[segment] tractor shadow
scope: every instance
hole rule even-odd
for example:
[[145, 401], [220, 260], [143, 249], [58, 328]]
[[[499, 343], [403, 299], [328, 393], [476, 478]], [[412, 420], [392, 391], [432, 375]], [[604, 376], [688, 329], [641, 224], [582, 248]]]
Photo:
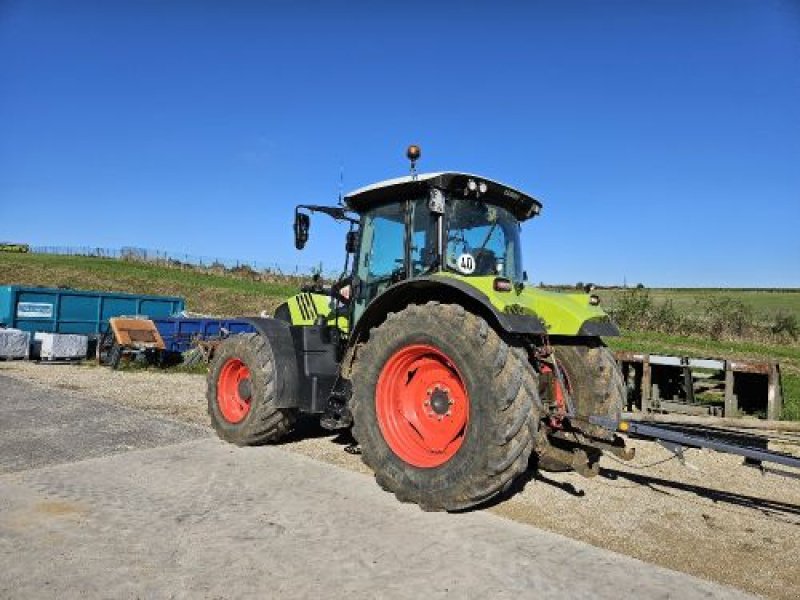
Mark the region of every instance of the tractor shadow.
[[561, 482], [551, 478], [544, 472], [539, 469], [536, 457], [532, 456], [529, 463], [528, 468], [525, 472], [513, 480], [509, 488], [492, 498], [478, 505], [462, 511], [453, 511], [456, 512], [467, 512], [491, 508], [507, 501], [523, 491], [530, 482], [534, 481], [549, 485], [558, 489], [566, 494], [576, 497], [586, 497], [586, 491], [576, 488], [572, 483], [566, 482]]
[[[679, 493], [689, 493], [717, 504], [750, 509], [758, 512], [766, 517], [776, 519], [789, 524], [800, 526], [800, 505], [727, 491], [690, 483], [642, 474], [601, 467], [598, 477], [611, 481], [624, 480], [649, 489], [656, 493], [671, 496], [677, 500], [681, 500]], [[546, 472], [539, 469], [535, 455], [530, 461], [527, 470], [514, 480], [508, 489], [488, 501], [460, 512], [468, 512], [490, 508], [511, 500], [514, 496], [523, 492], [529, 483], [533, 482], [537, 485], [547, 485], [557, 489], [562, 493], [577, 498], [587, 498], [587, 492], [569, 481], [559, 481], [557, 473]], [[329, 438], [329, 442], [342, 447], [343, 452], [358, 453], [349, 449], [358, 447], [349, 428], [336, 431], [329, 431], [320, 426], [318, 418], [302, 417], [296, 423], [294, 429], [276, 445], [292, 444], [303, 440]], [[775, 472], [780, 475], [793, 476], [795, 473]]]
[[352, 446], [356, 443], [351, 433], [350, 428], [333, 431], [325, 429], [319, 424], [319, 417], [315, 417], [302, 415], [296, 422], [292, 430], [283, 438], [276, 443], [277, 446], [286, 445], [310, 439], [315, 439], [330, 438], [330, 442], [339, 445], [346, 447]]
[[[750, 509], [758, 512], [765, 517], [778, 520], [787, 524], [800, 526], [800, 505], [791, 503], [715, 489], [709, 487], [642, 474], [601, 467], [598, 477], [611, 481], [624, 480], [649, 489], [656, 493], [671, 496], [678, 500], [682, 498], [677, 492], [690, 493], [698, 497], [707, 499], [717, 504]], [[529, 483], [548, 485], [572, 497], [581, 498], [587, 497], [587, 491], [580, 489], [570, 482], [560, 481], [549, 473], [539, 469], [536, 458], [532, 457], [527, 471], [517, 478], [508, 490], [472, 509], [485, 509], [493, 507], [511, 499], [524, 490]], [[794, 474], [779, 472], [788, 476]]]
[[677, 498], [681, 498], [672, 492], [687, 492], [719, 504], [750, 509], [758, 512], [767, 517], [777, 518], [786, 523], [800, 526], [800, 505], [775, 500], [716, 489], [700, 485], [642, 474], [605, 468], [601, 468], [599, 476], [612, 481], [623, 480], [645, 487], [657, 493], [669, 495]]

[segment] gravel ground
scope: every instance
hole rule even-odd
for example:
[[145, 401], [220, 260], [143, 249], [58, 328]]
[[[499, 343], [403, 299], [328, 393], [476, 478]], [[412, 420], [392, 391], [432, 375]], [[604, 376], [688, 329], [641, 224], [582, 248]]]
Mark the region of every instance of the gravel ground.
[[[687, 451], [687, 467], [680, 464], [664, 449], [655, 443], [635, 441], [637, 460], [625, 465], [605, 456], [600, 477], [587, 480], [573, 473], [542, 474], [520, 483], [521, 490], [489, 507], [490, 511], [516, 521], [529, 524], [650, 562], [730, 585], [769, 597], [795, 600], [800, 581], [800, 473], [764, 473], [742, 466], [740, 458], [699, 450]], [[140, 371], [114, 372], [102, 368], [72, 365], [40, 365], [23, 362], [0, 363], [0, 374], [48, 387], [77, 393], [88, 392], [102, 400], [163, 414], [185, 422], [206, 424], [204, 376]], [[309, 422], [282, 445], [285, 449], [360, 472], [369, 473], [357, 457], [344, 452], [349, 436], [328, 434]]]

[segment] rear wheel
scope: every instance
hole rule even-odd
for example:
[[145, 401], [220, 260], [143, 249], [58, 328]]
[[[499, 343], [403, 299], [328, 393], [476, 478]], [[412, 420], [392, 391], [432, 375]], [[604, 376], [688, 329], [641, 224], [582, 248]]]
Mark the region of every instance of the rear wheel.
[[212, 425], [221, 439], [239, 445], [256, 445], [278, 440], [288, 432], [296, 417], [296, 412], [292, 409], [275, 408], [275, 358], [267, 340], [258, 334], [243, 334], [229, 337], [219, 345], [209, 368], [207, 392], [208, 410]]
[[[564, 383], [572, 399], [576, 413], [580, 416], [599, 416], [618, 421], [624, 406], [625, 390], [621, 374], [612, 353], [604, 345], [553, 345], [554, 355], [562, 375]], [[557, 402], [565, 396], [556, 377], [547, 369], [543, 369], [540, 391], [546, 402]], [[539, 467], [544, 470], [553, 471], [571, 470], [570, 466], [547, 455], [547, 443], [545, 443], [539, 457]], [[581, 429], [590, 435], [601, 438], [608, 438], [611, 432], [601, 427], [580, 422]]]
[[370, 339], [360, 350], [354, 366], [352, 408], [355, 438], [360, 442], [364, 462], [374, 470], [378, 483], [403, 501], [414, 502], [428, 510], [458, 510], [478, 504], [508, 488], [516, 476], [526, 470], [539, 422], [536, 374], [524, 360], [524, 353], [507, 345], [484, 320], [458, 306], [432, 302], [422, 306], [412, 305], [390, 317], [370, 334]]

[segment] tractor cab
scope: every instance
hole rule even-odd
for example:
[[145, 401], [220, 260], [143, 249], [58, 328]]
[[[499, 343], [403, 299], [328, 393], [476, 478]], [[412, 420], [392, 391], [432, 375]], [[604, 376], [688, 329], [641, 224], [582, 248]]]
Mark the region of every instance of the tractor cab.
[[[461, 278], [483, 278], [496, 279], [521, 288], [525, 275], [522, 265], [520, 233], [521, 222], [540, 213], [541, 203], [516, 189], [480, 176], [454, 172], [409, 175], [381, 182], [351, 192], [344, 199], [345, 207], [300, 206], [311, 211], [325, 212], [337, 219], [355, 224], [357, 215], [358, 230], [351, 230], [348, 236], [347, 250], [355, 254], [351, 272], [346, 276], [351, 307], [350, 323], [356, 323], [371, 302], [393, 285], [413, 279], [448, 273]], [[296, 245], [301, 248], [308, 238], [309, 217], [298, 211], [295, 222]]]
[[354, 266], [353, 288], [354, 320], [358, 319], [368, 304], [390, 286], [402, 281], [447, 272], [466, 277], [499, 277], [521, 285], [523, 277], [519, 231], [521, 221], [538, 214], [541, 208], [539, 202], [517, 190], [482, 177], [461, 173], [448, 172], [414, 175], [382, 182], [351, 192], [345, 199], [347, 206], [360, 215], [360, 243]]

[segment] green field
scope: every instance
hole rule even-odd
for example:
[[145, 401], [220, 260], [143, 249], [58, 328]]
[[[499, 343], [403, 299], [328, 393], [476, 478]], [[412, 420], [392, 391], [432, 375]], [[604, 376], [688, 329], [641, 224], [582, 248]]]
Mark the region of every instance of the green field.
[[[655, 303], [659, 303], [669, 300], [679, 310], [691, 315], [699, 315], [709, 300], [716, 298], [724, 297], [739, 301], [750, 307], [758, 320], [769, 321], [778, 313], [793, 314], [800, 318], [800, 289], [770, 290], [708, 289], [644, 289]], [[604, 306], [614, 308], [620, 296], [625, 293], [630, 293], [631, 289], [597, 290]]]
[[83, 289], [151, 294], [176, 295], [186, 298], [187, 310], [210, 315], [232, 315], [257, 314], [264, 310], [272, 311], [277, 304], [296, 291], [298, 287], [289, 281], [254, 281], [248, 278], [189, 269], [172, 268], [148, 263], [89, 257], [0, 253], [0, 285], [16, 284], [54, 287], [63, 286]]
[[[251, 278], [111, 259], [31, 254], [0, 254], [0, 285], [12, 284], [71, 287], [85, 289], [182, 296], [187, 300], [187, 310], [205, 314], [232, 316], [270, 311], [288, 296], [297, 291], [299, 281], [279, 277], [272, 281], [255, 281]], [[717, 341], [691, 336], [675, 336], [646, 332], [626, 332], [622, 338], [608, 338], [608, 342], [613, 349], [680, 355], [751, 358], [778, 360], [782, 369], [785, 400], [784, 418], [800, 420], [800, 343], [775, 344], [746, 341]], [[778, 310], [800, 315], [800, 291], [688, 290], [647, 290], [656, 301], [671, 299], [676, 306], [689, 312], [701, 310], [702, 302], [708, 298], [724, 296], [739, 299], [753, 307], [754, 313], [767, 319]], [[612, 307], [621, 290], [600, 290], [605, 307]]]

